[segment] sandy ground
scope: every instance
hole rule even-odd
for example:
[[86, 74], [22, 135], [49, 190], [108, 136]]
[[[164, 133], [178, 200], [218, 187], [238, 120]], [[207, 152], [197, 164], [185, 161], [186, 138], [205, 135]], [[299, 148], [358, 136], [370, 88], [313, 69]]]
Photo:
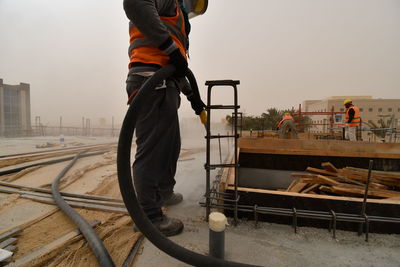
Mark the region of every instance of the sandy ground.
[[[226, 231], [226, 258], [230, 260], [266, 266], [400, 266], [400, 235], [392, 235], [370, 234], [370, 242], [365, 242], [363, 236], [359, 237], [355, 232], [337, 231], [337, 240], [333, 239], [330, 233], [325, 229], [301, 227], [296, 235], [290, 226], [266, 223], [260, 223], [256, 229], [252, 221], [240, 221], [238, 226], [229, 225]], [[180, 218], [185, 224], [184, 232], [180, 235], [170, 238], [175, 242], [187, 248], [203, 254], [208, 254], [208, 226], [204, 219], [205, 210], [198, 205], [203, 199], [205, 187], [205, 171], [203, 166], [205, 161], [205, 139], [198, 136], [187, 135], [182, 141], [181, 155], [178, 165], [176, 191], [184, 194], [184, 202], [168, 209], [168, 216]], [[19, 259], [76, 229], [69, 219], [53, 205], [44, 204], [21, 198], [18, 194], [8, 194], [0, 193], [0, 233], [18, 225], [23, 226], [24, 230], [17, 242], [18, 251], [14, 254], [14, 259]], [[80, 159], [66, 175], [61, 185], [64, 191], [95, 194], [120, 198], [115, 165], [115, 150], [106, 154]], [[121, 214], [81, 209], [76, 209], [83, 217], [90, 221], [96, 219], [102, 223], [94, 229], [103, 240], [117, 266], [121, 266], [132, 246], [141, 235], [132, 231], [133, 225], [129, 216]], [[37, 259], [31, 262], [29, 266], [98, 266], [84, 239], [77, 239], [72, 244], [61, 247], [46, 257]], [[14, 177], [13, 183], [24, 185], [47, 187], [67, 163], [64, 162], [38, 168]], [[187, 266], [162, 252], [145, 239], [143, 244], [133, 266]], [[1, 150], [2, 154], [32, 151], [35, 144], [43, 142], [42, 138], [34, 139], [10, 140], [15, 148], [0, 141], [0, 148], [7, 147], [7, 150]], [[212, 146], [212, 157], [217, 163], [220, 159], [219, 144], [215, 141]], [[226, 144], [222, 142], [221, 158], [225, 158], [228, 152]], [[90, 140], [91, 144], [114, 141], [109, 139], [102, 140]], [[86, 139], [75, 138], [74, 142], [85, 143]], [[9, 175], [0, 179], [10, 179]]]

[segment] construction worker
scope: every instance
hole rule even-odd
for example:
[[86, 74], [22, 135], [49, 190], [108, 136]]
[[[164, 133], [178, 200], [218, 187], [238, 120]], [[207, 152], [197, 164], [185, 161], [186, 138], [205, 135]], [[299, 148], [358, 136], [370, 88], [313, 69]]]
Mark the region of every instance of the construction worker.
[[280, 127], [285, 120], [289, 120], [294, 121], [294, 119], [290, 114], [289, 112], [285, 112], [283, 116], [282, 115], [282, 120], [278, 123], [277, 128], [278, 131]]
[[[145, 81], [159, 69], [168, 64], [174, 65], [176, 69], [174, 77], [166, 80], [151, 92], [151, 96], [147, 98], [136, 125], [136, 140], [137, 148], [134, 163], [132, 167], [135, 188], [137, 193], [138, 199], [145, 213], [153, 223], [164, 235], [169, 236], [178, 234], [183, 230], [184, 224], [178, 219], [168, 217], [163, 214], [161, 207], [180, 203], [183, 199], [182, 194], [174, 192], [176, 166], [180, 151], [180, 136], [178, 115], [177, 111], [180, 105], [180, 92], [179, 84], [187, 70], [188, 65], [187, 60], [188, 36], [190, 28], [188, 17], [182, 5], [182, 0], [124, 0], [124, 10], [130, 21], [129, 28], [130, 40], [129, 53], [130, 61], [126, 88], [129, 98], [128, 103], [130, 103]], [[195, 107], [191, 106], [199, 111], [204, 110], [202, 106]]]
[[289, 134], [290, 134], [290, 138], [295, 139], [297, 139], [297, 132], [296, 128], [294, 124], [294, 119], [290, 114], [289, 112], [285, 112], [283, 116], [282, 115], [282, 120], [278, 123], [277, 128], [277, 129], [279, 133], [279, 138], [283, 139], [287, 139]]
[[343, 104], [346, 108], [346, 117], [345, 121], [346, 125], [345, 132], [345, 138], [351, 141], [357, 141], [356, 135], [356, 131], [357, 127], [361, 124], [361, 120], [359, 108], [353, 105], [351, 99], [347, 99], [345, 100], [344, 100]]

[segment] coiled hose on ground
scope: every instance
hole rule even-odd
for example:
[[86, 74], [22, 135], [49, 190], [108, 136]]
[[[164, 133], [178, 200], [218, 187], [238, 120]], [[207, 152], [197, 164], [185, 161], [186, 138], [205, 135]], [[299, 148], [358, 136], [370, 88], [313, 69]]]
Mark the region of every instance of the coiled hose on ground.
[[[132, 101], [124, 119], [119, 138], [117, 160], [117, 167], [120, 190], [125, 204], [135, 224], [146, 237], [151, 242], [157, 247], [169, 255], [185, 263], [196, 266], [228, 266], [236, 267], [254, 266], [245, 264], [223, 260], [193, 252], [173, 242], [160, 233], [153, 225], [144, 213], [137, 199], [133, 183], [131, 172], [131, 146], [136, 123], [141, 110], [143, 101], [154, 88], [162, 81], [169, 77], [174, 73], [175, 69], [171, 64], [158, 70], [150, 79], [148, 79], [139, 92]], [[188, 78], [190, 83], [195, 83], [194, 76]], [[192, 90], [196, 90], [197, 84], [191, 84]]]

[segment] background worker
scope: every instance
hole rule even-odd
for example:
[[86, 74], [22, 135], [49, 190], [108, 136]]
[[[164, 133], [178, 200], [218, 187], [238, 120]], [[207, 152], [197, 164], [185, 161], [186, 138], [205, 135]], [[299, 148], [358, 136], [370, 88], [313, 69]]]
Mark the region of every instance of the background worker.
[[298, 139], [297, 132], [294, 122], [294, 119], [290, 114], [289, 112], [285, 112], [283, 116], [282, 115], [282, 120], [278, 123], [277, 128], [279, 134], [279, 138], [283, 139], [287, 139], [289, 138], [294, 139]]
[[[172, 64], [177, 68], [173, 77], [165, 81], [152, 91], [150, 96], [146, 99], [136, 125], [136, 141], [137, 147], [134, 164], [132, 168], [135, 187], [139, 201], [145, 213], [153, 223], [164, 235], [169, 236], [179, 234], [183, 229], [183, 224], [180, 220], [168, 217], [163, 214], [161, 207], [167, 205], [173, 205], [182, 201], [182, 195], [174, 192], [176, 166], [180, 151], [180, 135], [178, 115], [177, 111], [180, 105], [179, 84], [187, 70], [187, 60], [188, 38], [190, 27], [187, 15], [181, 6], [182, 2], [175, 0], [124, 0], [124, 10], [130, 21], [129, 27], [130, 41], [129, 52], [130, 62], [126, 88], [129, 98], [128, 103], [130, 103], [145, 81], [159, 69], [168, 64]], [[196, 113], [203, 109], [201, 100]]]
[[290, 114], [289, 112], [285, 112], [283, 116], [282, 115], [282, 120], [278, 123], [277, 128], [278, 131], [280, 127], [285, 120], [289, 120], [294, 121], [294, 119]]
[[346, 108], [346, 117], [345, 122], [346, 126], [345, 131], [345, 138], [351, 141], [357, 141], [356, 134], [356, 132], [357, 126], [361, 125], [361, 120], [359, 108], [353, 105], [351, 99], [347, 99], [345, 100], [344, 100], [343, 104]]

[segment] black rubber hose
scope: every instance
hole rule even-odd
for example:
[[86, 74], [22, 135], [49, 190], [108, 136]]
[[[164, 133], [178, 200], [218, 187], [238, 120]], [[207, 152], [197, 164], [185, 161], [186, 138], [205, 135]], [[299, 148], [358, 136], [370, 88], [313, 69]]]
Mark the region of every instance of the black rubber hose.
[[117, 167], [120, 190], [125, 204], [129, 213], [137, 227], [146, 237], [152, 243], [161, 250], [173, 257], [188, 264], [196, 266], [230, 266], [237, 267], [254, 266], [235, 262], [226, 261], [196, 253], [177, 244], [168, 239], [155, 228], [143, 211], [137, 199], [132, 179], [131, 170], [131, 161], [130, 163], [132, 141], [136, 123], [142, 106], [143, 101], [149, 94], [159, 83], [173, 74], [175, 70], [174, 66], [168, 65], [159, 70], [144, 84], [139, 92], [132, 101], [124, 119], [119, 138], [117, 158]]
[[195, 77], [193, 73], [190, 69], [188, 69], [186, 74], [186, 78], [187, 78], [189, 82], [194, 96], [200, 100], [201, 102], [201, 97], [199, 91], [198, 85]]
[[100, 266], [109, 267], [115, 266], [107, 250], [101, 240], [93, 229], [90, 224], [65, 202], [60, 193], [58, 188], [61, 179], [75, 163], [80, 156], [83, 152], [79, 152], [73, 159], [57, 176], [54, 180], [52, 187], [52, 192], [53, 198], [58, 207], [77, 225], [83, 236], [84, 236], [93, 252]]
[[[24, 166], [6, 170], [2, 171], [0, 171], [0, 176], [15, 173], [25, 169], [37, 166], [54, 164], [57, 163], [74, 159], [74, 155], [70, 157], [62, 158], [48, 161], [42, 162], [40, 162]], [[98, 155], [105, 153], [107, 151], [101, 151], [99, 152], [95, 152], [86, 154], [81, 156], [82, 157], [86, 157]]]

